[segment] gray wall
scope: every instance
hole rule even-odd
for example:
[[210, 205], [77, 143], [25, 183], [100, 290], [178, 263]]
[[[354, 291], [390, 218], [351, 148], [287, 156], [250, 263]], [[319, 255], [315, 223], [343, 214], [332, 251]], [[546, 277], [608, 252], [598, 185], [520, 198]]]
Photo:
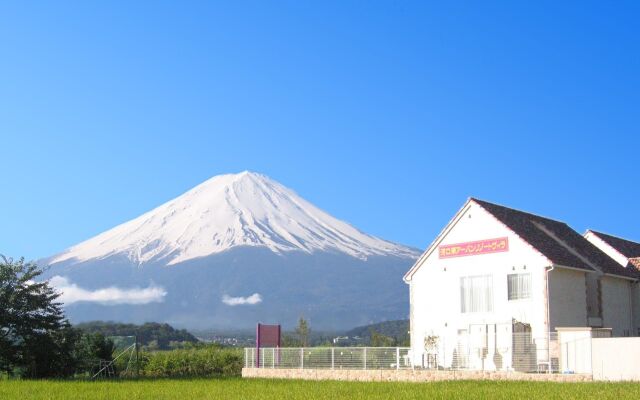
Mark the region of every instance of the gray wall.
[[614, 277], [604, 276], [601, 280], [603, 319], [603, 323], [604, 327], [612, 328], [613, 336], [628, 336], [632, 335], [632, 306], [631, 281]]
[[587, 325], [586, 283], [585, 276], [585, 272], [556, 267], [549, 275], [550, 319], [551, 331], [553, 331], [558, 327], [579, 327]]

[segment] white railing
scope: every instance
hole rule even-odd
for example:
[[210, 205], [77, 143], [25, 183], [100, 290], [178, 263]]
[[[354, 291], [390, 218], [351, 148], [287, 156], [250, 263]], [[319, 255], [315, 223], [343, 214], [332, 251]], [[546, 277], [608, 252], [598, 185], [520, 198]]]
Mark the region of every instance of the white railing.
[[392, 369], [408, 369], [412, 368], [409, 348], [391, 347], [312, 347], [310, 348], [260, 348], [259, 355], [256, 348], [245, 348], [244, 361], [245, 368], [314, 369], [358, 369], [369, 370]]
[[556, 333], [533, 335], [529, 333], [512, 332], [508, 331], [504, 332], [497, 331], [488, 333], [475, 334], [469, 333], [462, 333], [452, 337], [438, 337], [430, 348], [414, 354], [414, 365], [421, 368], [432, 369], [493, 371], [516, 372], [559, 372], [559, 363], [560, 351]]
[[[597, 336], [598, 332], [575, 330], [559, 335], [555, 332], [538, 334], [523, 332], [494, 332], [479, 334], [460, 334], [449, 337], [439, 337], [429, 342], [428, 349], [420, 348], [415, 349], [395, 347], [322, 347], [300, 348], [261, 348], [259, 354], [255, 348], [244, 348], [244, 368], [298, 369], [370, 370], [417, 369], [444, 370], [493, 371], [513, 373], [539, 373], [592, 374], [593, 370], [592, 342], [600, 339], [594, 339], [591, 335]], [[599, 371], [604, 371], [605, 361], [597, 365]], [[620, 341], [630, 338], [615, 338]], [[616, 355], [610, 355], [615, 360]], [[640, 344], [635, 340], [634, 345]]]

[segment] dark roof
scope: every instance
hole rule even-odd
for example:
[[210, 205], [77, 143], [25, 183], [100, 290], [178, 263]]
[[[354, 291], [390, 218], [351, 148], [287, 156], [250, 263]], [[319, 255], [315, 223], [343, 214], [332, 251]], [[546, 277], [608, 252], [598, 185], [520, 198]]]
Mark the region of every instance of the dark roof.
[[623, 255], [628, 258], [636, 258], [640, 257], [640, 243], [635, 242], [617, 237], [599, 232], [591, 230], [590, 231]]
[[472, 198], [471, 200], [478, 204], [551, 261], [557, 265], [591, 271], [601, 270], [603, 273], [635, 278], [640, 276], [637, 270], [624, 268], [573, 229], [569, 227], [566, 223]]

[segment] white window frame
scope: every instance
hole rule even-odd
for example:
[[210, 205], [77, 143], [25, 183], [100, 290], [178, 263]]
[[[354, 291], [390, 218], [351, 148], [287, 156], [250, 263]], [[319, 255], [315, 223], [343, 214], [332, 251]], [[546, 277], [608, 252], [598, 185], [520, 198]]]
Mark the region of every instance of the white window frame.
[[[531, 273], [513, 273], [507, 275], [507, 295], [508, 301], [527, 300], [531, 298], [532, 290], [532, 277]], [[517, 286], [513, 287], [514, 283]], [[515, 279], [516, 281], [511, 280]]]
[[473, 313], [483, 313], [492, 312], [494, 308], [493, 283], [493, 275], [484, 275], [466, 276], [460, 277], [460, 309], [462, 314]]

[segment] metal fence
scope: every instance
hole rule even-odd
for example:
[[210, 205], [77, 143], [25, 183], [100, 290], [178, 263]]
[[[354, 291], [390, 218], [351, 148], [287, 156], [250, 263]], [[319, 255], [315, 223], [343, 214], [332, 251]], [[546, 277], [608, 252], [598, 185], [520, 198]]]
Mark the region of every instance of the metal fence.
[[529, 372], [558, 372], [560, 351], [556, 333], [545, 334], [536, 336], [528, 332], [501, 332], [497, 330], [489, 333], [471, 333], [463, 332], [451, 337], [433, 337], [423, 351], [414, 355], [413, 361], [416, 367], [431, 369]]
[[536, 336], [530, 332], [500, 332], [497, 328], [494, 332], [480, 333], [468, 333], [464, 332], [448, 337], [432, 337], [429, 341], [425, 340], [425, 345], [415, 349], [396, 347], [322, 347], [300, 348], [260, 348], [259, 355], [256, 348], [245, 348], [244, 359], [244, 368], [303, 369], [361, 369], [365, 370], [402, 369], [463, 370], [533, 373], [583, 373], [588, 372], [582, 364], [590, 361], [591, 339], [567, 337], [560, 340], [555, 332]]
[[410, 348], [389, 347], [314, 347], [312, 348], [260, 348], [258, 355], [256, 348], [245, 348], [244, 363], [245, 368], [257, 368], [306, 369], [360, 369], [369, 370], [392, 369], [411, 369]]

